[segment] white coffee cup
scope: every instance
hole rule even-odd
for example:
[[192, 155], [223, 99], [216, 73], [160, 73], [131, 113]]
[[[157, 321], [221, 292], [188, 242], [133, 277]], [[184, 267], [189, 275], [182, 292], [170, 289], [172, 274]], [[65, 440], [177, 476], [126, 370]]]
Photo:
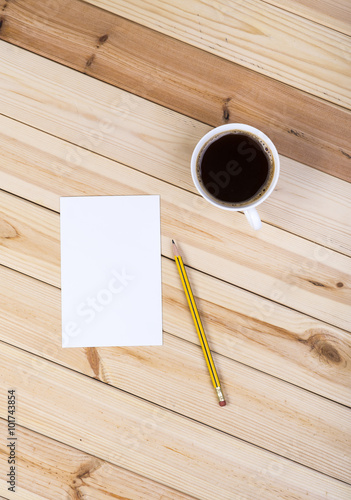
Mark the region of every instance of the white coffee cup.
[[[279, 155], [272, 141], [261, 131], [249, 125], [237, 123], [233, 123], [220, 126], [213, 129], [202, 137], [194, 149], [191, 160], [191, 172], [194, 184], [200, 194], [208, 201], [219, 208], [231, 211], [243, 211], [253, 229], [257, 230], [262, 227], [262, 223], [257, 211], [256, 207], [269, 197], [274, 189], [278, 180], [280, 169]], [[201, 180], [200, 174], [199, 163], [203, 154], [209, 145], [223, 136], [231, 133], [241, 133], [251, 138], [261, 145], [269, 156], [271, 165], [269, 179], [263, 186], [262, 190], [259, 189], [257, 193], [246, 201], [237, 202], [225, 202], [218, 199], [205, 187]]]

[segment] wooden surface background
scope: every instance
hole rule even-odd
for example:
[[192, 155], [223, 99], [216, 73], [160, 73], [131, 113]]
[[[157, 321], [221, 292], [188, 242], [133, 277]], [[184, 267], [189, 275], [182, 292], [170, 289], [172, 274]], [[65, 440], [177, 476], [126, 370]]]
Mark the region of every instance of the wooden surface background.
[[[42, 0], [0, 0], [0, 275], [0, 344], [2, 365], [0, 391], [0, 497], [5, 499], [256, 500], [346, 500], [351, 498], [351, 344], [350, 340], [351, 210], [351, 4], [346, 0], [244, 0], [147, 0]], [[161, 208], [164, 346], [158, 347], [61, 349], [59, 196], [161, 194]], [[276, 190], [260, 208], [264, 228], [253, 232], [242, 213], [231, 214], [209, 206], [195, 191], [189, 169], [191, 152], [202, 135], [216, 125], [240, 121], [260, 128], [275, 142], [281, 158], [281, 175]], [[175, 237], [181, 249], [227, 399], [227, 407], [219, 408], [172, 256], [170, 240]], [[7, 390], [16, 389], [16, 494], [8, 491], [8, 419]]]

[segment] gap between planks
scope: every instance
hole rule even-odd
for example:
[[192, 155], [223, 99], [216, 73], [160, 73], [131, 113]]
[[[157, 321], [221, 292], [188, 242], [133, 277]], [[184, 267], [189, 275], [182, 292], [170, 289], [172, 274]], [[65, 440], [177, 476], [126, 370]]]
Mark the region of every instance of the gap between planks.
[[[160, 408], [79, 374], [42, 359], [43, 369], [39, 372], [32, 364], [33, 356], [1, 343], [0, 347], [4, 361], [4, 370], [0, 373], [2, 393], [7, 386], [21, 387], [21, 413], [17, 423], [103, 459], [105, 455], [114, 457], [108, 461], [118, 464], [122, 458], [124, 467], [174, 488], [180, 489], [188, 494], [198, 495], [205, 500], [212, 500], [215, 490], [219, 499], [227, 499], [237, 492], [238, 483], [246, 485], [248, 498], [257, 498], [257, 490], [263, 491], [260, 498], [272, 500], [272, 490], [300, 493], [299, 499], [308, 498], [309, 492], [317, 499], [327, 491], [332, 492], [339, 498], [345, 498], [351, 488], [346, 484], [239, 440], [209, 427], [201, 425], [184, 417]], [[272, 477], [264, 477], [256, 472], [258, 465], [265, 468], [273, 466], [284, 472]], [[33, 403], [45, 392], [45, 408], [39, 410]], [[157, 425], [153, 428], [147, 427], [147, 440], [143, 430], [151, 418]], [[134, 447], [126, 437], [132, 431], [136, 438]], [[83, 411], [85, 418], [75, 425], [77, 418]], [[17, 366], [17, 371], [10, 370], [15, 361]], [[98, 407], [92, 406], [92, 401], [99, 401]], [[222, 486], [218, 492], [218, 480]], [[267, 491], [271, 484], [273, 489]]]
[[[327, 102], [218, 57], [87, 4], [73, 0], [67, 8], [62, 9], [58, 3], [60, 17], [51, 8], [38, 13], [36, 4], [22, 1], [9, 4], [0, 34], [3, 39], [129, 91], [204, 122], [215, 126], [227, 121], [248, 123], [261, 129], [275, 142], [280, 153], [341, 178], [351, 180], [349, 112]], [[11, 61], [19, 55], [18, 48], [10, 45], [8, 50]], [[33, 25], [30, 11], [34, 9], [37, 22]], [[124, 101], [124, 113], [133, 103]], [[18, 64], [22, 71], [26, 63], [19, 60]], [[108, 105], [115, 107], [117, 102], [113, 99]], [[50, 70], [45, 70], [46, 77]]]
[[349, 0], [339, 0], [335, 1], [325, 0], [294, 0], [292, 3], [291, 0], [263, 0], [264, 2], [305, 18], [342, 33], [351, 36], [351, 6]]
[[[18, 443], [16, 462], [20, 478], [20, 484], [16, 484], [16, 494], [11, 496], [4, 479], [7, 473], [7, 461], [1, 459], [0, 464], [1, 477], [0, 482], [0, 493], [10, 495], [5, 500], [17, 499], [19, 495], [27, 500], [51, 499], [56, 500], [66, 494], [68, 498], [84, 498], [88, 496], [97, 500], [106, 500], [118, 494], [126, 498], [140, 499], [145, 498], [162, 498], [170, 500], [196, 500], [194, 498], [144, 477], [112, 464], [107, 461], [85, 453], [27, 428], [17, 425], [16, 432]], [[0, 419], [0, 426], [3, 435], [6, 435], [7, 421]], [[4, 448], [1, 453], [7, 454], [8, 450]]]
[[[348, 299], [350, 259], [340, 254], [324, 249], [315, 244], [267, 225], [259, 236], [252, 236], [243, 215], [235, 219], [235, 227], [230, 213], [222, 213], [214, 207], [208, 208], [205, 213], [194, 202], [193, 195], [125, 167], [118, 169], [114, 194], [145, 194], [156, 192], [162, 197], [161, 213], [162, 251], [164, 255], [171, 256], [170, 241], [172, 237], [182, 242], [187, 264], [193, 267], [243, 288], [344, 329], [348, 329]], [[2, 263], [10, 268], [14, 266], [21, 271], [24, 265], [29, 267], [34, 276], [59, 286], [59, 215], [9, 194], [1, 193], [4, 223]], [[95, 195], [101, 193], [94, 181], [92, 188]], [[179, 207], [186, 208], [180, 221]], [[38, 239], [42, 242], [38, 251]]]
[[[89, 154], [86, 149], [93, 149], [99, 154], [113, 159], [195, 193], [195, 188], [191, 179], [189, 163], [193, 148], [202, 135], [211, 128], [198, 122], [137, 97], [33, 55], [27, 60], [27, 52], [18, 49], [23, 57], [21, 67], [8, 82], [11, 91], [3, 94], [3, 112], [15, 118], [52, 134], [57, 135], [69, 142], [56, 143], [52, 140], [6, 118], [1, 118], [4, 140], [21, 142], [26, 149], [27, 161], [32, 162], [31, 154], [36, 154], [36, 161], [40, 161], [40, 153], [33, 148], [26, 135], [30, 136], [38, 150], [38, 141], [51, 142], [50, 147], [55, 147], [55, 159], [46, 148], [54, 175], [62, 187], [64, 179], [74, 174], [74, 170], [84, 163]], [[351, 255], [349, 235], [350, 225], [348, 214], [350, 210], [351, 185], [281, 156], [282, 172], [277, 187], [272, 195], [260, 208], [263, 220], [343, 253]], [[45, 83], [37, 76], [45, 71], [46, 76]], [[29, 64], [28, 73], [23, 77], [24, 66]], [[65, 81], [65, 86], [55, 83], [56, 79]], [[8, 154], [14, 155], [13, 147]]]
[[[242, 366], [229, 358], [216, 355], [216, 363], [219, 368], [228, 403], [228, 407], [219, 419], [217, 401], [211, 386], [207, 370], [199, 347], [194, 345], [196, 337], [186, 312], [186, 304], [181, 304], [170, 318], [166, 307], [166, 329], [170, 321], [185, 332], [186, 339], [165, 333], [163, 348], [116, 348], [60, 349], [60, 303], [59, 292], [25, 277], [3, 269], [0, 274], [7, 287], [9, 297], [2, 301], [3, 306], [2, 319], [3, 340], [27, 352], [42, 357], [32, 362], [34, 369], [41, 370], [46, 366], [45, 357], [58, 364], [103, 382], [214, 428], [260, 447], [332, 476], [339, 475], [336, 457], [341, 456], [351, 433], [348, 423], [350, 409], [320, 397], [246, 366]], [[223, 342], [224, 355], [228, 356], [244, 343], [241, 338], [239, 342]], [[18, 315], [19, 309], [26, 318], [26, 328]], [[315, 373], [313, 383], [319, 386], [323, 380], [317, 378]], [[252, 341], [251, 359], [257, 350]], [[174, 309], [179, 299], [171, 297]], [[321, 458], [318, 452], [321, 447], [325, 452]], [[224, 335], [219, 331], [217, 335], [219, 340]], [[268, 357], [265, 353], [263, 349], [259, 356]], [[332, 375], [331, 369], [324, 384]], [[234, 419], [236, 423], [234, 432], [232, 425]], [[182, 292], [177, 287], [177, 292], [180, 297]], [[167, 290], [165, 302], [169, 302]], [[298, 370], [303, 369], [299, 362]], [[341, 373], [337, 370], [335, 376]]]
[[[298, 309], [294, 304], [294, 300], [304, 301], [297, 292], [304, 290], [316, 295], [314, 301], [316, 306], [321, 299], [320, 307], [327, 297], [338, 301], [324, 306], [331, 309], [337, 317], [340, 325], [340, 315], [337, 315], [337, 302], [347, 300], [348, 276], [349, 260], [345, 257], [329, 250], [277, 229], [266, 225], [264, 231], [253, 237], [242, 215], [233, 216], [210, 207], [199, 197], [141, 173], [120, 165], [116, 169], [116, 164], [87, 151], [78, 154], [84, 154], [84, 167], [67, 168], [67, 162], [60, 163], [68, 157], [62, 143], [49, 136], [39, 133], [40, 149], [26, 146], [25, 161], [18, 159], [13, 163], [13, 154], [18, 155], [19, 144], [16, 140], [16, 149], [9, 154], [9, 172], [30, 161], [31, 155], [35, 155], [34, 168], [43, 183], [38, 190], [36, 186], [33, 194], [35, 202], [38, 194], [46, 198], [44, 205], [52, 207], [52, 201], [47, 205], [48, 200], [55, 200], [57, 208], [60, 195], [77, 194], [105, 194], [158, 193], [162, 195], [163, 203], [164, 236], [176, 237], [180, 230], [179, 221], [175, 220], [174, 214], [181, 218], [184, 243], [191, 242], [191, 247], [198, 250], [199, 257], [206, 251], [216, 258], [215, 265], [211, 270], [203, 266], [203, 270], [226, 280], [228, 279], [228, 270], [232, 268], [236, 277], [235, 284], [246, 289], [250, 289], [252, 281], [248, 275], [251, 268], [253, 283], [259, 280], [260, 272], [265, 274], [261, 290], [255, 288], [255, 292]], [[18, 190], [18, 186], [27, 197], [32, 190], [33, 180], [27, 169], [23, 169], [20, 178], [5, 175]], [[48, 234], [54, 235], [48, 242], [52, 251], [51, 261], [59, 258], [52, 241], [58, 238], [57, 231], [52, 234], [52, 227], [47, 227]], [[262, 259], [267, 261], [258, 264], [254, 256], [262, 244], [266, 248], [271, 248], [271, 252], [262, 252]], [[47, 146], [50, 153], [48, 158], [41, 158], [41, 149], [46, 139], [50, 139]], [[334, 323], [330, 316], [327, 320], [323, 306], [321, 318], [330, 323]], [[319, 318], [319, 313], [304, 308], [307, 313]], [[218, 252], [218, 244], [214, 245], [215, 241], [221, 241], [223, 251]], [[190, 221], [194, 226], [198, 235], [195, 242], [193, 225], [190, 232]], [[286, 291], [292, 296], [293, 301], [286, 302]], [[282, 260], [276, 274], [274, 270], [278, 264], [277, 257]], [[15, 220], [20, 221], [22, 216], [14, 212]], [[197, 263], [189, 262], [189, 266], [198, 267]], [[28, 129], [28, 139], [34, 137]], [[237, 262], [232, 262], [232, 257], [235, 253]], [[212, 236], [204, 241], [204, 234]], [[245, 272], [240, 270], [240, 265], [245, 267]], [[98, 164], [99, 174], [94, 173]], [[271, 295], [276, 290], [280, 295]], [[296, 247], [297, 255], [291, 251]], [[224, 265], [228, 269], [224, 275]], [[341, 317], [345, 315], [339, 310]], [[20, 133], [21, 127], [15, 132]], [[223, 234], [227, 235], [224, 242]], [[347, 328], [347, 323], [341, 327]], [[28, 224], [33, 225], [29, 219]]]
[[[189, 269], [189, 273], [209, 337], [213, 351], [300, 386], [329, 398], [350, 405], [350, 398], [347, 391], [350, 366], [349, 334], [338, 329], [263, 298], [200, 272]], [[187, 306], [172, 259], [162, 258], [164, 326], [165, 330], [189, 341], [199, 343], [193, 336], [193, 329], [187, 313]], [[55, 314], [60, 317], [60, 308], [55, 295], [50, 295], [49, 310], [49, 319]], [[26, 293], [18, 310], [27, 311], [22, 321], [31, 317], [30, 311], [35, 308], [35, 303], [28, 309], [25, 305]], [[20, 271], [33, 275], [32, 263], [23, 260]], [[16, 293], [11, 300], [5, 295], [2, 302], [11, 310], [12, 301], [16, 302]], [[3, 280], [8, 283], [8, 289], [19, 288], [10, 281], [6, 281], [9, 271], [3, 270]], [[42, 241], [38, 244], [44, 249], [43, 258], [39, 256], [41, 263], [45, 262], [46, 244]], [[42, 218], [43, 214], [37, 213], [32, 214], [34, 219]], [[46, 286], [42, 280], [43, 285], [36, 285], [36, 291]], [[27, 285], [32, 286], [32, 278], [28, 277]], [[43, 292], [43, 297], [38, 303], [42, 302], [47, 293]], [[284, 358], [284, 371], [280, 365]], [[52, 311], [52, 303], [57, 304]], [[71, 350], [63, 350], [67, 355]], [[316, 376], [319, 382], [316, 386]], [[17, 267], [18, 263], [12, 262]], [[57, 331], [58, 325], [53, 330]]]
[[146, 4], [142, 4], [137, 0], [88, 0], [88, 3], [125, 17], [150, 28], [261, 73], [350, 109], [351, 105], [349, 61], [348, 54], [351, 48], [350, 37], [304, 18], [258, 0], [248, 0], [224, 4], [220, 2], [193, 0], [169, 4], [155, 0], [151, 0]]

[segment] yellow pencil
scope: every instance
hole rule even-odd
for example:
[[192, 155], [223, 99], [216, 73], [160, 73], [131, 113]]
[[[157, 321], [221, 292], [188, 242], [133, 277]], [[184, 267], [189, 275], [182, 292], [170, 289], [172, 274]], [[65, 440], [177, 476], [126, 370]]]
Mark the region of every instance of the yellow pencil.
[[211, 378], [218, 397], [220, 406], [225, 406], [226, 402], [223, 395], [219, 379], [209, 347], [199, 314], [197, 308], [183, 262], [173, 239], [172, 242], [175, 260], [183, 286], [192, 316], [199, 338], [204, 355]]

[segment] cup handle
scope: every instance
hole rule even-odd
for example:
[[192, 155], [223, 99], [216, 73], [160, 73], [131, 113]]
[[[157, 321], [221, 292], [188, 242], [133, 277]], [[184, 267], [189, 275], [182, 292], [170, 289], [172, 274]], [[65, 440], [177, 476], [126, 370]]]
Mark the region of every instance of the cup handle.
[[251, 209], [244, 210], [245, 216], [246, 214], [247, 219], [251, 226], [254, 230], [258, 230], [262, 227], [262, 223], [257, 211], [255, 208], [249, 208]]

